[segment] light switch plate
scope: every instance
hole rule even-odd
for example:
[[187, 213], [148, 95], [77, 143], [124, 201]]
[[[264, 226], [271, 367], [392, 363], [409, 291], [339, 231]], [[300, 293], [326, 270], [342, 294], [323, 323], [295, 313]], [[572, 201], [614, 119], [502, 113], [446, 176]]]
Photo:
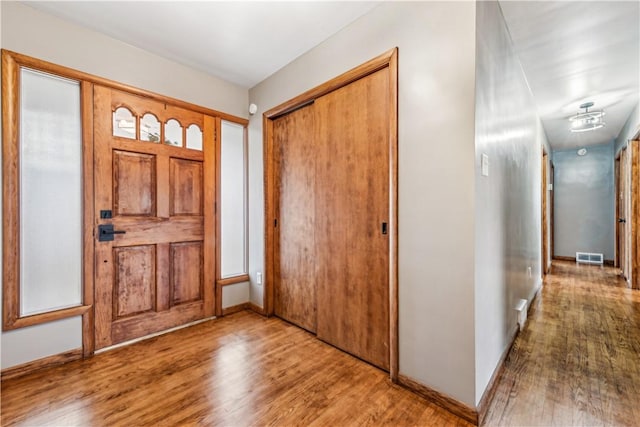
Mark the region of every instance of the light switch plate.
[[488, 155], [483, 153], [481, 157], [481, 170], [482, 176], [489, 176], [489, 159]]

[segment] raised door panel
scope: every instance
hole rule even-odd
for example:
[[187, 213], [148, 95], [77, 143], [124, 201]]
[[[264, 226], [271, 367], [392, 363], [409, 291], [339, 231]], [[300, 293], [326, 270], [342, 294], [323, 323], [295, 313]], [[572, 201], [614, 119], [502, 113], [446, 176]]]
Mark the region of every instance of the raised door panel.
[[314, 112], [312, 104], [274, 120], [274, 136], [275, 158], [279, 190], [278, 217], [278, 231], [276, 235], [276, 249], [274, 314], [312, 332], [316, 332], [316, 281], [317, 259], [315, 240], [316, 232], [315, 183], [315, 165], [317, 153], [317, 147], [314, 142]]
[[317, 126], [316, 143], [321, 149], [316, 161], [316, 205], [318, 257], [317, 262], [319, 266], [317, 294], [318, 316], [318, 337], [384, 369], [389, 370], [389, 248], [388, 231], [383, 224], [389, 224], [389, 82], [388, 69], [383, 69], [320, 98], [315, 102]]
[[171, 275], [172, 305], [201, 300], [203, 295], [203, 267], [202, 263], [203, 255], [203, 247], [202, 242], [184, 242], [171, 244], [170, 257], [171, 261]]
[[114, 215], [119, 216], [155, 216], [156, 198], [156, 164], [154, 155], [114, 150], [113, 155], [113, 181]]
[[143, 246], [120, 247], [114, 248], [114, 262], [115, 266], [114, 293], [113, 299], [114, 305], [113, 314], [115, 320], [134, 315], [155, 310], [156, 278], [156, 256], [155, 245], [145, 245]]
[[201, 216], [203, 211], [203, 168], [202, 162], [175, 158], [171, 158], [169, 162], [170, 168], [170, 215], [175, 216], [186, 215]]

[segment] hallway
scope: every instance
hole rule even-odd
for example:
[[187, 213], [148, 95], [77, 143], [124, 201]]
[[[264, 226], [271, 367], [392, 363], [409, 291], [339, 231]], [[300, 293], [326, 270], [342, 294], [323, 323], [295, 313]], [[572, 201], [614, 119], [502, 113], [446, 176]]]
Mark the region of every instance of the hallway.
[[508, 359], [486, 419], [486, 425], [628, 425], [637, 425], [640, 415], [640, 291], [627, 289], [625, 283], [618, 275], [618, 270], [610, 267], [580, 265], [570, 262], [554, 261], [550, 274], [546, 278], [542, 292], [534, 302], [527, 325], [517, 339]]

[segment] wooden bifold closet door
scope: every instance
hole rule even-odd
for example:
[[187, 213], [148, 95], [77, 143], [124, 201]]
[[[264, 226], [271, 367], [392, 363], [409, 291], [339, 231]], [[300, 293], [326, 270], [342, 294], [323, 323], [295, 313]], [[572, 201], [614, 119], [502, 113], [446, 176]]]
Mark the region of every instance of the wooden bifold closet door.
[[388, 68], [383, 68], [316, 99], [313, 103], [275, 119], [273, 125], [273, 150], [276, 216], [274, 240], [274, 310], [276, 315], [317, 334], [319, 338], [383, 369], [389, 370], [389, 252], [390, 196], [389, 147], [390, 81]]

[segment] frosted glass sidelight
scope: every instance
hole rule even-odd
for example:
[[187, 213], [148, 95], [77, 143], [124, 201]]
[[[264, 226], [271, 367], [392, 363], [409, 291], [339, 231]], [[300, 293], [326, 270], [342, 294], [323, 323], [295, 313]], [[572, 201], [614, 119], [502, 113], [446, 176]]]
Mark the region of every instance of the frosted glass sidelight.
[[178, 121], [174, 119], [169, 119], [165, 125], [165, 143], [169, 145], [178, 146], [182, 146], [182, 127]]
[[140, 138], [142, 141], [159, 142], [161, 141], [160, 132], [160, 123], [156, 116], [150, 113], [147, 113], [142, 116], [140, 124]]
[[230, 277], [246, 273], [246, 181], [244, 127], [234, 123], [222, 121], [221, 141], [221, 278]]
[[113, 135], [115, 136], [132, 139], [136, 139], [136, 120], [135, 116], [131, 112], [131, 111], [124, 107], [119, 107], [114, 111], [113, 116]]
[[80, 89], [80, 83], [22, 68], [20, 78], [20, 248], [20, 315], [25, 316], [80, 305], [82, 301], [82, 229], [83, 225], [82, 208], [82, 155]]
[[192, 124], [187, 128], [186, 135], [186, 148], [202, 151], [203, 145], [203, 135], [201, 129], [196, 124]]

